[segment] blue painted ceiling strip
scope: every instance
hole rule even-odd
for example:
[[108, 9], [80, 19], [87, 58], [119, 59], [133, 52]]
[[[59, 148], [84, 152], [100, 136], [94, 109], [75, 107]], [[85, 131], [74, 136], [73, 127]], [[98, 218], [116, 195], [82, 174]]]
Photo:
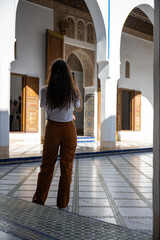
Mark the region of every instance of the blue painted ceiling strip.
[[108, 0], [108, 60], [110, 57], [110, 0]]

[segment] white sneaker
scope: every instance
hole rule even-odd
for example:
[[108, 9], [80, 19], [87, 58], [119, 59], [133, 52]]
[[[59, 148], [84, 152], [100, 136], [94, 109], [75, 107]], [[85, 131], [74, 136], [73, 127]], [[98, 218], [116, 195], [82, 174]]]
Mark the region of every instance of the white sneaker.
[[58, 207], [58, 210], [67, 211], [69, 211], [69, 207], [61, 208]]

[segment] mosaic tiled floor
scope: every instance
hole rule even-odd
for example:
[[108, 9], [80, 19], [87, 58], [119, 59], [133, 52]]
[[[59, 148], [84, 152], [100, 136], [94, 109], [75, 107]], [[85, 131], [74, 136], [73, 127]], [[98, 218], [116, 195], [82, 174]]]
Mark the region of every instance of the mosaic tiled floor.
[[144, 234], [131, 230], [117, 226], [112, 224], [106, 223], [74, 214], [58, 210], [53, 208], [41, 206], [40, 205], [24, 201], [3, 195], [0, 194], [0, 236], [1, 240], [19, 240], [17, 239], [34, 240], [36, 239], [41, 240], [57, 239], [66, 240], [107, 240], [152, 240], [151, 236]]
[[[145, 153], [139, 153], [107, 156], [81, 159], [76, 159], [74, 163], [73, 179], [71, 187], [70, 202], [69, 204], [70, 212], [105, 222], [112, 223], [148, 234], [152, 234], [152, 169], [152, 159], [153, 155], [150, 151]], [[0, 166], [0, 193], [4, 194], [8, 196], [14, 197], [31, 202], [36, 186], [36, 181], [39, 170], [40, 163], [28, 163], [22, 164], [4, 165]], [[56, 207], [56, 197], [60, 172], [59, 167], [59, 162], [57, 162], [53, 179], [46, 205], [52, 207]]]

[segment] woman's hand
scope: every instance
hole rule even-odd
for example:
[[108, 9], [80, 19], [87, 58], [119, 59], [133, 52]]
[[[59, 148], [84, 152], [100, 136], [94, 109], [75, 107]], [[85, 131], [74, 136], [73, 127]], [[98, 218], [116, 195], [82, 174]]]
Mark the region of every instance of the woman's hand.
[[73, 113], [73, 119], [75, 122], [76, 119], [75, 115]]

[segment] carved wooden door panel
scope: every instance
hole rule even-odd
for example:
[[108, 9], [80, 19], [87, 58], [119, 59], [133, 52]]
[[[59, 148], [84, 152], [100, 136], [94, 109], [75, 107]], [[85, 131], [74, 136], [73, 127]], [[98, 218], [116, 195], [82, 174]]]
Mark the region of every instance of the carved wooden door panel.
[[33, 77], [31, 77], [27, 76], [26, 79], [25, 98], [26, 96], [26, 119], [25, 124], [26, 122], [26, 127], [25, 131], [28, 132], [38, 132], [38, 118], [39, 100], [39, 78]]
[[136, 131], [140, 131], [141, 129], [141, 92], [139, 91], [134, 91], [134, 110], [133, 114], [134, 118], [134, 123], [133, 127], [134, 125], [134, 130]]
[[24, 76], [22, 79], [22, 131], [25, 132], [26, 130], [26, 82], [27, 76]]
[[117, 120], [116, 118], [117, 122], [117, 128], [116, 126], [117, 130], [117, 131], [121, 131], [122, 127], [122, 89], [119, 89], [118, 87], [117, 92]]
[[98, 79], [98, 127], [97, 140], [100, 141], [101, 131], [101, 86], [100, 79]]

